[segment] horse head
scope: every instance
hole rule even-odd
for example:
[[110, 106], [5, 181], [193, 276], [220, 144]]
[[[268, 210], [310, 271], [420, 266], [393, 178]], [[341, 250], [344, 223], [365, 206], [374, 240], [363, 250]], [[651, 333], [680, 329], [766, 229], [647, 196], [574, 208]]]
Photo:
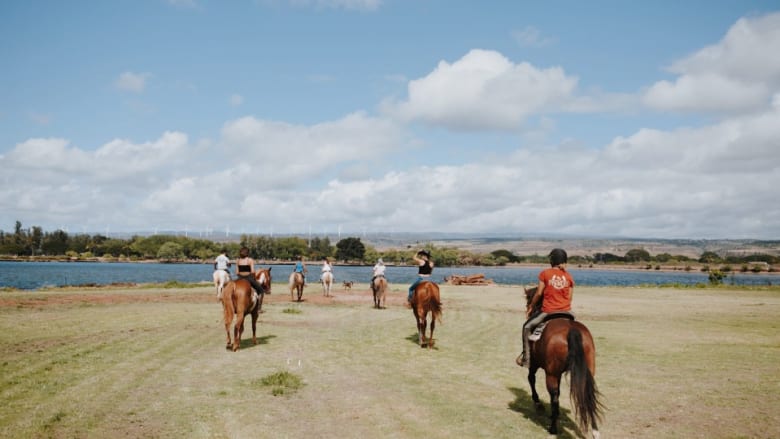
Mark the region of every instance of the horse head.
[[267, 269], [258, 269], [255, 273], [255, 277], [258, 282], [263, 287], [263, 291], [267, 293], [271, 291], [271, 280], [272, 282], [271, 270], [272, 266]]

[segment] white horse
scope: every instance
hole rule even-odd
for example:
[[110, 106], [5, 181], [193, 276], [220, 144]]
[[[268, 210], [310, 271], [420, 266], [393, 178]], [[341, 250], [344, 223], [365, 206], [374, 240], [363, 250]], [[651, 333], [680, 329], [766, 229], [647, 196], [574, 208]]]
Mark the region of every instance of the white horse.
[[217, 300], [221, 300], [224, 287], [230, 282], [230, 275], [224, 270], [215, 270], [213, 273], [213, 279], [217, 294]]
[[334, 278], [331, 272], [323, 272], [321, 276], [321, 280], [323, 288], [323, 293], [326, 297], [330, 297], [330, 293], [334, 280]]

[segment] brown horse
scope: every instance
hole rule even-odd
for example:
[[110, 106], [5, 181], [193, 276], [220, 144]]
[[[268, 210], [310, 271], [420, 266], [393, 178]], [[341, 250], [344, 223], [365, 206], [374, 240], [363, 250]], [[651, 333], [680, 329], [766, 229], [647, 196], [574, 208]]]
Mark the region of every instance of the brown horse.
[[[250, 314], [252, 318], [252, 341], [256, 346], [256, 322], [261, 311], [264, 294], [255, 295], [249, 281], [242, 279], [230, 282], [224, 287], [222, 292], [223, 316], [227, 339], [226, 348], [235, 351], [239, 350], [246, 315]], [[255, 277], [262, 287], [264, 292], [271, 290], [271, 268], [267, 269], [260, 269], [255, 272]], [[233, 336], [231, 341], [231, 326], [233, 326]]]
[[386, 292], [388, 285], [388, 283], [385, 277], [379, 274], [373, 281], [371, 286], [373, 294], [375, 308], [380, 309], [385, 308], [386, 302]]
[[[570, 397], [580, 429], [584, 434], [590, 426], [593, 438], [599, 438], [597, 422], [601, 419], [602, 404], [598, 401], [599, 393], [594, 379], [596, 351], [592, 336], [586, 326], [579, 322], [572, 320], [570, 316], [562, 317], [551, 314], [547, 320], [547, 324], [539, 340], [530, 342], [530, 359], [528, 379], [532, 392], [533, 401], [538, 409], [544, 409], [535, 388], [536, 372], [541, 367], [545, 372], [547, 389], [550, 395], [551, 413], [551, 422], [548, 432], [552, 434], [558, 434], [559, 400], [561, 376], [568, 371], [570, 375]], [[531, 302], [537, 287], [525, 288], [527, 304]], [[531, 315], [541, 311], [541, 299]]]
[[[414, 290], [411, 302], [411, 307], [417, 323], [418, 331], [418, 341], [421, 347], [425, 347], [432, 348], [434, 344], [433, 334], [436, 321], [441, 321], [442, 310], [438, 285], [431, 281], [423, 281], [416, 286]], [[427, 314], [431, 312], [430, 338], [426, 339], [425, 335], [427, 326]]]
[[304, 279], [303, 275], [299, 272], [294, 272], [290, 274], [289, 281], [290, 292], [292, 301], [296, 301], [295, 294], [297, 291], [297, 301], [300, 302], [302, 301], [302, 297], [304, 286]]

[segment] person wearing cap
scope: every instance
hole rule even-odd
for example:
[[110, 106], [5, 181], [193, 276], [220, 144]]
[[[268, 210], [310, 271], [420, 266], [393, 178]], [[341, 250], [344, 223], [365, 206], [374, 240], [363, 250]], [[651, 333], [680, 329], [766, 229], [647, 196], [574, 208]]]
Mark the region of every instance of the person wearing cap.
[[374, 290], [374, 282], [376, 278], [380, 276], [384, 277], [385, 272], [385, 268], [386, 268], [383, 262], [382, 258], [379, 258], [376, 264], [374, 265], [373, 270], [373, 274], [370, 285], [371, 285], [372, 290]]
[[[557, 248], [550, 251], [549, 258], [551, 267], [544, 270], [538, 276], [539, 281], [536, 292], [527, 307], [526, 314], [527, 320], [523, 327], [523, 351], [516, 361], [521, 367], [526, 367], [529, 361], [527, 354], [530, 350], [528, 337], [531, 333], [549, 314], [559, 312], [571, 313], [574, 281], [570, 273], [566, 271], [567, 259], [567, 254], [565, 250]], [[531, 318], [533, 310], [540, 299], [542, 300], [541, 313]]]
[[415, 282], [409, 287], [408, 296], [408, 302], [411, 302], [414, 291], [418, 284], [430, 278], [434, 266], [434, 262], [430, 260], [431, 254], [425, 250], [420, 250], [413, 258], [418, 266], [418, 276]]

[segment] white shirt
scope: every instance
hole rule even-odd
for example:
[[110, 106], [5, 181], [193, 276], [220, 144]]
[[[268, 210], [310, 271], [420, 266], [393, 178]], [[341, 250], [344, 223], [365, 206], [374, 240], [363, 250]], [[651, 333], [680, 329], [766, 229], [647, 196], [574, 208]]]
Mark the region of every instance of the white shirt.
[[227, 270], [228, 268], [229, 263], [229, 259], [226, 255], [222, 254], [220, 254], [216, 259], [215, 261], [217, 265], [217, 270]]
[[376, 264], [373, 268], [374, 277], [375, 276], [384, 275], [385, 271], [385, 265], [381, 264]]
[[325, 272], [331, 272], [331, 266], [327, 263], [323, 263], [322, 270], [323, 274]]

